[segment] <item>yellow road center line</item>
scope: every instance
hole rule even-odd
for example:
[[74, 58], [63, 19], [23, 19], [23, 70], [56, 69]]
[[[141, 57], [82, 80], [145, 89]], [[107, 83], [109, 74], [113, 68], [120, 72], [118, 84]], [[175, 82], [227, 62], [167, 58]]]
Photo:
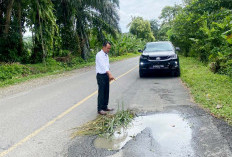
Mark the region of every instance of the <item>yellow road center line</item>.
[[122, 77], [126, 75], [138, 67], [139, 66], [137, 66], [133, 68], [127, 72], [121, 75], [114, 80], [109, 83], [111, 84]]
[[[98, 93], [98, 91], [96, 91], [94, 92], [79, 102], [62, 113], [52, 120], [47, 123], [43, 126], [32, 133], [20, 141], [1, 153], [0, 152], [0, 157], [2, 157], [6, 155], [21, 145], [29, 140], [34, 137], [42, 131], [44, 130], [51, 125], [69, 113], [83, 103]], [[126, 75], [138, 67], [137, 65], [136, 67], [135, 67], [123, 74], [116, 78], [116, 80], [117, 80]], [[110, 85], [111, 84], [116, 81], [111, 81]]]

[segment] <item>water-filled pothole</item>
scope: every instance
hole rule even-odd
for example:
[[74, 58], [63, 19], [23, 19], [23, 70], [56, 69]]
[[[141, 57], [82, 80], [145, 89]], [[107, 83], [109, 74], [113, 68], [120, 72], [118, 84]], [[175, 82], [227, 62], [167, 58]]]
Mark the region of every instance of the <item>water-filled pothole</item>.
[[193, 150], [191, 146], [192, 135], [192, 131], [190, 126], [180, 115], [176, 114], [154, 114], [156, 115], [141, 116], [134, 119], [131, 125], [126, 129], [121, 128], [116, 131], [113, 136], [109, 138], [99, 137], [94, 141], [95, 148], [103, 148], [111, 150], [118, 150], [122, 148], [126, 143], [132, 139], [138, 134], [142, 132], [146, 128], [150, 128], [152, 132], [152, 136], [158, 145], [159, 150], [157, 150], [160, 154], [168, 156], [171, 154], [176, 156], [185, 154], [188, 156], [193, 156]]

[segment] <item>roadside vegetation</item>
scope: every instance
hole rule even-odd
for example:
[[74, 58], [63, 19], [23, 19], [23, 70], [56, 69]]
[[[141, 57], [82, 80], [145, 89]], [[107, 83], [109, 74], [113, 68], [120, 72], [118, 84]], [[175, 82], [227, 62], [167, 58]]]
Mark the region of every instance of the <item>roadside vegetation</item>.
[[[46, 64], [41, 63], [35, 64], [30, 64], [10, 63], [12, 64], [6, 63], [2, 63], [0, 67], [0, 87], [4, 87], [10, 85], [19, 83], [24, 82], [28, 80], [46, 76], [51, 75], [57, 74], [76, 69], [95, 65], [95, 58], [91, 58], [87, 60], [82, 60], [84, 59], [75, 57], [68, 62], [58, 62], [54, 59], [50, 59], [46, 61]], [[110, 62], [118, 61], [129, 58], [138, 56], [140, 54], [138, 53], [125, 53], [125, 54], [118, 56], [114, 56], [110, 57]]]
[[114, 133], [117, 128], [123, 127], [127, 127], [133, 119], [135, 115], [134, 114], [132, 111], [126, 110], [119, 110], [114, 114], [109, 114], [105, 116], [99, 116], [94, 120], [87, 123], [75, 129], [76, 131], [73, 133], [72, 133], [71, 137], [74, 138], [77, 136], [90, 135], [97, 135], [101, 136], [103, 135], [109, 137], [114, 134]]
[[207, 65], [192, 57], [183, 57], [183, 55], [180, 59], [181, 71], [181, 79], [186, 83], [187, 87], [189, 87], [192, 95], [196, 103], [197, 103], [209, 111], [215, 116], [219, 118], [222, 118], [230, 124], [232, 125], [232, 78], [226, 75], [216, 74], [212, 73]]

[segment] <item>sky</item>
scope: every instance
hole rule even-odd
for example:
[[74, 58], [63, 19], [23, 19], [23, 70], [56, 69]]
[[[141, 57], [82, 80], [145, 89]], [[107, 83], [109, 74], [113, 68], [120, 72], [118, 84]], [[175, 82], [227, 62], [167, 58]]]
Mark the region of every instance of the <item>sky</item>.
[[120, 20], [119, 25], [123, 33], [128, 32], [129, 30], [127, 27], [128, 23], [132, 22], [131, 21], [131, 16], [138, 16], [142, 17], [146, 20], [156, 19], [160, 16], [162, 9], [166, 6], [173, 6], [176, 4], [181, 4], [182, 0], [120, 0], [120, 10], [119, 8]]

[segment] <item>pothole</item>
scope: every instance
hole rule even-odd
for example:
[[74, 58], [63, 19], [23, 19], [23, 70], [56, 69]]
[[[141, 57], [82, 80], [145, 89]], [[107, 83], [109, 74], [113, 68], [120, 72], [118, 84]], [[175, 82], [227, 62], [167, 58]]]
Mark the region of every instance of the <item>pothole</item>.
[[110, 138], [99, 137], [95, 139], [94, 144], [96, 148], [101, 148], [111, 150], [119, 150], [123, 148], [127, 142], [135, 138], [137, 134], [141, 133], [145, 128], [151, 128], [152, 136], [158, 145], [159, 149], [159, 153], [163, 156], [177, 156], [182, 156], [184, 155], [189, 156], [193, 156], [194, 152], [191, 146], [192, 135], [192, 131], [190, 126], [180, 115], [176, 114], [156, 114], [152, 115], [136, 117], [131, 124], [127, 129], [122, 128], [118, 129], [114, 132], [113, 136], [109, 137]]

